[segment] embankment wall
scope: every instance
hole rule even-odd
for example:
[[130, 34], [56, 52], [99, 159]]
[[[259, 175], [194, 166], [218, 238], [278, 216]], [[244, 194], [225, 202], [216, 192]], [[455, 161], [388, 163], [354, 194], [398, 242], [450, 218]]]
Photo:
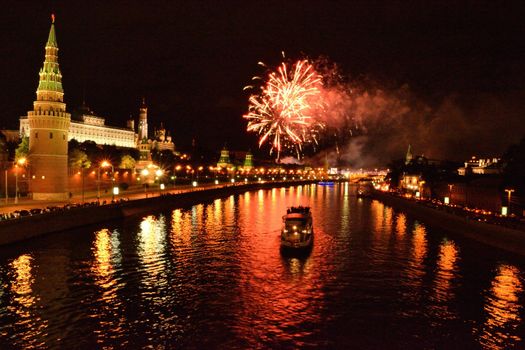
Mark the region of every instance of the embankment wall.
[[104, 222], [130, 216], [146, 214], [152, 211], [182, 207], [255, 190], [311, 184], [313, 181], [302, 181], [300, 182], [278, 182], [235, 185], [193, 191], [134, 200], [113, 204], [89, 207], [76, 207], [71, 209], [24, 217], [12, 220], [0, 221], [0, 245], [5, 245], [52, 233]]
[[485, 223], [477, 221], [464, 217], [426, 206], [411, 200], [398, 197], [375, 190], [372, 194], [372, 198], [379, 200], [387, 205], [401, 210], [419, 219], [423, 222], [435, 227], [440, 228], [451, 233], [461, 235], [488, 245], [522, 255], [525, 255], [525, 232], [502, 226]]

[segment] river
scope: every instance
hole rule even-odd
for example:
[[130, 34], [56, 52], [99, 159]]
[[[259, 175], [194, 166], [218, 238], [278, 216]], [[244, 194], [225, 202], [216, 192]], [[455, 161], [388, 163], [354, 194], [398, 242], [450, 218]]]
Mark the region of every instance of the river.
[[[188, 207], [161, 212], [152, 210], [150, 215], [50, 235], [0, 249], [0, 348], [196, 348], [355, 348], [372, 349], [475, 348], [496, 349], [525, 347], [525, 260], [519, 257], [457, 236], [451, 236], [374, 200], [357, 198], [351, 185], [343, 183], [332, 185], [307, 185], [250, 192]], [[311, 253], [303, 256], [282, 255], [279, 250], [281, 218], [291, 204], [311, 206], [314, 220], [315, 240]]]

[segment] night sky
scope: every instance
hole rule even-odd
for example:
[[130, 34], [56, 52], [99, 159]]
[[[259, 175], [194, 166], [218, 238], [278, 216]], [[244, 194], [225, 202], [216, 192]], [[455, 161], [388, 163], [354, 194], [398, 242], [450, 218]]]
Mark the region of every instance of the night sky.
[[[484, 130], [498, 125], [498, 133], [491, 132], [481, 138], [463, 138], [461, 134], [454, 135], [453, 144], [462, 149], [459, 153], [453, 149], [440, 152], [425, 149], [425, 143], [409, 139], [423, 152], [442, 157], [463, 157], [478, 150], [486, 153], [503, 152], [509, 143], [525, 136], [523, 119], [525, 108], [525, 13], [517, 2], [486, 4], [480, 2], [390, 3], [310, 1], [205, 1], [111, 1], [14, 1], [3, 5], [0, 62], [3, 90], [0, 99], [3, 108], [2, 127], [18, 128], [18, 117], [32, 108], [50, 22], [50, 13], [55, 12], [60, 65], [68, 110], [80, 105], [84, 94], [87, 103], [96, 113], [105, 117], [108, 124], [123, 126], [130, 115], [137, 117], [141, 97], [145, 95], [149, 109], [150, 127], [162, 122], [173, 132], [176, 145], [180, 148], [188, 147], [194, 137], [201, 146], [219, 149], [226, 141], [232, 149], [257, 148], [256, 137], [245, 133], [246, 122], [241, 118], [247, 107], [247, 93], [241, 89], [249, 83], [252, 76], [261, 72], [257, 61], [278, 65], [283, 49], [287, 56], [296, 58], [326, 56], [336, 63], [350, 79], [366, 78], [389, 87], [409, 87], [412, 98], [431, 109], [441, 110], [445, 104], [452, 104], [466, 124], [484, 120]], [[438, 129], [454, 130], [454, 125], [442, 125]]]

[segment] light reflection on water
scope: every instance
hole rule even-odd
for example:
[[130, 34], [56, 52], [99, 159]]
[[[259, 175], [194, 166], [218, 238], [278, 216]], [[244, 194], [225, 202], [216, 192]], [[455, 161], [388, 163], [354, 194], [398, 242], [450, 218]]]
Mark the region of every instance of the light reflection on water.
[[[0, 348], [56, 347], [77, 348], [133, 347], [238, 348], [312, 347], [317, 348], [420, 348], [451, 347], [499, 349], [524, 346], [524, 266], [518, 259], [457, 237], [450, 237], [378, 202], [356, 197], [354, 186], [343, 184], [331, 187], [311, 185], [250, 192], [163, 213], [153, 212], [141, 219], [101, 226], [96, 230], [81, 230], [62, 233], [0, 250]], [[315, 235], [314, 247], [310, 255], [288, 256], [279, 253], [279, 237], [283, 213], [291, 205], [306, 205], [312, 207]]]
[[481, 341], [480, 341], [484, 348], [491, 349], [505, 349], [510, 347], [509, 345], [520, 343], [523, 339], [523, 334], [517, 334], [518, 327], [523, 329], [523, 315], [519, 314], [523, 312], [523, 302], [520, 303], [520, 296], [523, 300], [523, 280], [517, 267], [505, 264], [501, 264], [497, 268], [496, 274], [491, 284], [491, 288], [486, 292], [484, 309], [486, 313], [486, 320], [482, 328]]

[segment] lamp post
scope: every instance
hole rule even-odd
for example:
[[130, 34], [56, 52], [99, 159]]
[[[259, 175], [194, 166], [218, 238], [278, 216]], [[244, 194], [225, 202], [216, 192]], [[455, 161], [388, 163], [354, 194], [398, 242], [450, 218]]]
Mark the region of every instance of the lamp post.
[[157, 169], [155, 172], [156, 178], [158, 179], [159, 183], [159, 197], [161, 194], [161, 192], [164, 186], [164, 184], [161, 184], [161, 178], [164, 173], [165, 172], [161, 169]]
[[505, 193], [506, 191], [508, 195], [507, 199], [508, 197], [508, 210], [510, 214], [512, 213], [511, 208], [511, 199], [512, 193], [516, 190], [512, 189], [505, 189]]
[[[146, 168], [141, 171], [141, 176], [142, 174], [143, 179], [147, 179], [146, 178], [149, 174], [148, 168], [147, 170]], [[143, 182], [144, 192], [147, 199], [147, 183], [145, 182]], [[148, 180], [144, 180], [142, 181], [146, 181]]]
[[99, 166], [98, 168], [97, 185], [97, 201], [100, 201], [100, 169], [106, 167], [111, 166], [112, 170], [112, 179], [113, 177], [113, 165], [111, 164], [107, 161], [102, 161]]
[[23, 166], [26, 162], [26, 158], [23, 157], [23, 158], [18, 159], [15, 163], [15, 198], [14, 203], [17, 204], [18, 202], [19, 193], [18, 182], [18, 168], [19, 166]]

